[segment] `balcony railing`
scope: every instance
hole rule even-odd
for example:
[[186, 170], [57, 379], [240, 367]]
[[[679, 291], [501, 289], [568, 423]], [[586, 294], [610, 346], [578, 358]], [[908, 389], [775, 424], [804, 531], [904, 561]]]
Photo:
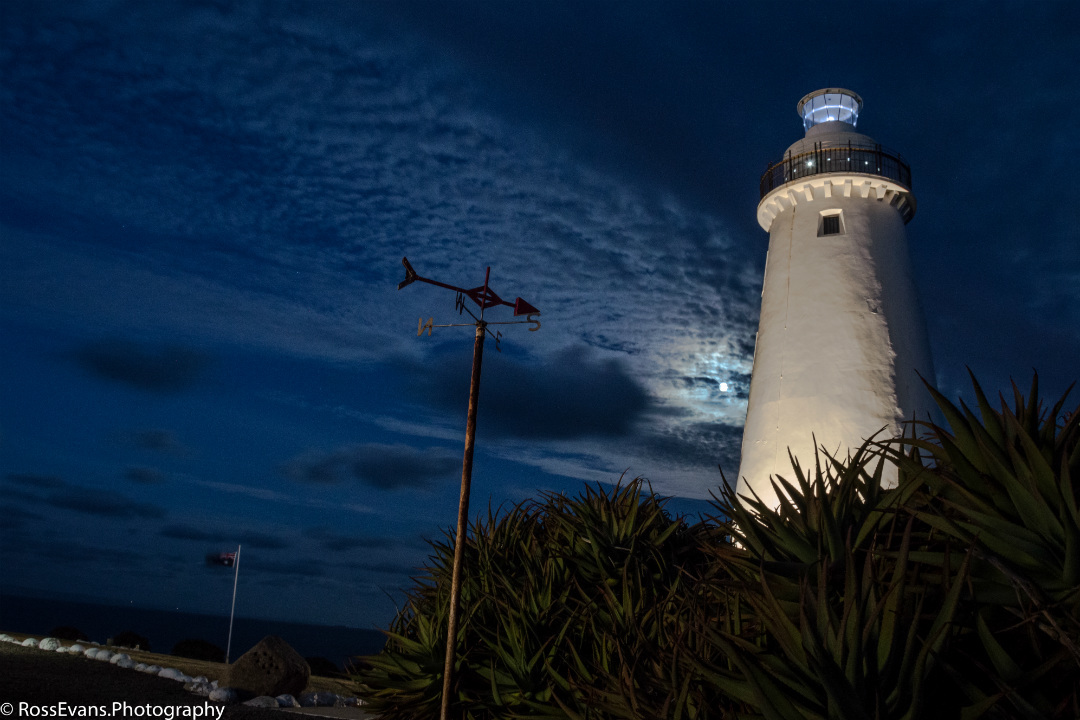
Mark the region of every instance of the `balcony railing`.
[[875, 175], [888, 179], [908, 189], [912, 188], [910, 167], [901, 156], [878, 145], [874, 146], [818, 142], [812, 150], [794, 155], [789, 155], [780, 161], [769, 166], [761, 178], [760, 185], [761, 199], [778, 186], [815, 175], [831, 173], [851, 173]]

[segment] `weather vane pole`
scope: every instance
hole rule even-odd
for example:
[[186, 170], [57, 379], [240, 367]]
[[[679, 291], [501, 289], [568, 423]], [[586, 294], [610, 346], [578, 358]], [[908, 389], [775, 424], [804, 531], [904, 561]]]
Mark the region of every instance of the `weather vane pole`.
[[[475, 336], [461, 484], [452, 570], [451, 591], [440, 719], [450, 720], [449, 712], [456, 641], [463, 557], [468, 518], [477, 411], [485, 336], [490, 333], [487, 325], [532, 324], [531, 332], [540, 328], [537, 309], [519, 297], [512, 303], [501, 299], [489, 286], [490, 266], [486, 271], [484, 285], [469, 290], [419, 276], [405, 257], [402, 263], [406, 270], [406, 279], [397, 285], [399, 290], [416, 281], [423, 282], [457, 292], [455, 307], [459, 313], [468, 312], [475, 322], [436, 325], [431, 317], [425, 325], [422, 316], [418, 322], [417, 337], [421, 336], [426, 329], [431, 337], [434, 327], [454, 327], [474, 325], [476, 329]], [[515, 316], [527, 315], [526, 320], [491, 322], [484, 320], [484, 310], [497, 305], [513, 306]], [[479, 318], [464, 305], [466, 296], [480, 307]], [[498, 351], [501, 331], [493, 334]]]

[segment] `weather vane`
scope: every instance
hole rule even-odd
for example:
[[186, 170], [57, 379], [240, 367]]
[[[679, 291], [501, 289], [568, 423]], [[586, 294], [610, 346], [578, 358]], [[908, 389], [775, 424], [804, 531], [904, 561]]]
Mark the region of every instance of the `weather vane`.
[[[476, 326], [480, 337], [479, 328], [489, 325], [534, 324], [530, 331], [540, 330], [540, 321], [534, 317], [539, 315], [540, 311], [518, 296], [513, 303], [501, 299], [489, 286], [490, 267], [487, 268], [484, 286], [467, 289], [419, 276], [406, 258], [402, 258], [402, 263], [406, 270], [406, 279], [397, 285], [398, 291], [412, 283], [418, 281], [456, 291], [455, 308], [460, 315], [463, 311], [473, 317], [475, 322], [465, 323], [435, 324], [432, 316], [425, 325], [422, 317], [418, 320], [417, 337], [421, 336], [425, 329], [430, 337], [435, 327], [445, 327]], [[527, 320], [492, 322], [483, 320], [485, 309], [498, 305], [514, 307], [514, 316], [527, 315]], [[464, 297], [472, 299], [480, 308], [480, 318], [465, 306]], [[501, 338], [501, 332], [485, 331], [496, 340], [496, 349], [501, 352], [499, 345]]]
[[[476, 422], [484, 341], [487, 334], [492, 334], [496, 342], [496, 349], [500, 351], [501, 332], [491, 333], [487, 325], [532, 324], [530, 332], [540, 330], [539, 311], [520, 297], [512, 303], [501, 299], [489, 286], [490, 266], [486, 271], [484, 285], [470, 289], [466, 289], [419, 276], [405, 257], [401, 260], [406, 272], [406, 279], [397, 285], [399, 290], [417, 281], [456, 291], [455, 307], [459, 315], [466, 311], [473, 319], [474, 323], [435, 324], [432, 316], [425, 325], [422, 315], [418, 321], [417, 336], [421, 336], [426, 328], [430, 337], [435, 327], [456, 327], [473, 325], [476, 329], [470, 388], [466, 437], [452, 571], [451, 591], [440, 720], [449, 720], [449, 705], [451, 692], [453, 664], [456, 641], [462, 567], [470, 494]], [[484, 319], [484, 310], [498, 305], [514, 307], [514, 316], [526, 315], [526, 320], [491, 322]], [[479, 318], [465, 304], [466, 296], [480, 307]]]

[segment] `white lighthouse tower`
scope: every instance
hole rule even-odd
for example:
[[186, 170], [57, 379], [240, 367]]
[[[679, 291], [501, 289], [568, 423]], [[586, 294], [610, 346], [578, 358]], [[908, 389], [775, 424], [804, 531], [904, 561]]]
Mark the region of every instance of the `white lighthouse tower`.
[[925, 327], [911, 273], [905, 227], [916, 212], [909, 167], [902, 157], [854, 130], [863, 100], [850, 90], [828, 88], [807, 94], [796, 106], [806, 132], [762, 177], [757, 220], [770, 236], [737, 491], [748, 496], [750, 487], [772, 508], [778, 504], [769, 479], [772, 474], [793, 478], [788, 449], [804, 468], [813, 466], [815, 445], [840, 458], [883, 429], [888, 437], [902, 433], [902, 424], [927, 404], [919, 373], [933, 382], [933, 372]]

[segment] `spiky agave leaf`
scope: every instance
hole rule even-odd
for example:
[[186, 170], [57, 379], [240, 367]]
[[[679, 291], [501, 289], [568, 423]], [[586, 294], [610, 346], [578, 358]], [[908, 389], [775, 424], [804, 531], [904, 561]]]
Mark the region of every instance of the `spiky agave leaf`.
[[834, 458], [822, 448], [815, 453], [813, 475], [804, 471], [798, 459], [791, 456], [793, 482], [780, 475], [771, 479], [780, 504], [774, 508], [768, 507], [751, 491], [752, 497], [737, 497], [729, 485], [722, 486], [720, 496], [714, 500], [719, 522], [729, 529], [735, 542], [766, 563], [811, 563], [824, 554], [829, 557], [841, 557], [845, 551], [848, 530], [855, 528], [854, 540], [857, 547], [868, 541], [882, 522], [887, 520], [904, 496], [889, 492], [887, 504], [882, 483], [885, 458], [871, 438], [846, 459]]
[[754, 498], [736, 498], [730, 488], [722, 488], [717, 507], [741, 552], [722, 550], [713, 557], [739, 585], [738, 596], [746, 616], [756, 620], [756, 638], [746, 632], [704, 631], [736, 667], [738, 673], [718, 674], [727, 691], [767, 718], [904, 718], [917, 716], [928, 691], [925, 686], [959, 603], [963, 585], [956, 573], [946, 576], [912, 556], [923, 549], [924, 534], [912, 520], [900, 522], [899, 508], [916, 494], [916, 481], [902, 476], [898, 488], [882, 489], [883, 453], [870, 441], [845, 460], [817, 455], [811, 475], [792, 457], [793, 483], [778, 477], [779, 507], [770, 509]]
[[[1080, 516], [1074, 479], [1080, 474], [1080, 415], [1062, 412], [1069, 391], [1046, 412], [1039, 397], [1037, 374], [1026, 399], [1014, 383], [1012, 408], [1002, 396], [999, 408], [994, 408], [972, 375], [978, 415], [962, 402], [956, 406], [931, 386], [930, 390], [948, 422], [948, 429], [929, 422], [920, 423], [926, 434], [920, 439], [905, 438], [882, 446], [909, 476], [923, 478], [927, 490], [921, 502], [913, 503], [910, 510], [941, 539], [957, 541], [973, 546], [972, 583], [975, 604], [969, 614], [964, 652], [952, 663], [954, 676], [970, 697], [972, 717], [1009, 707], [1011, 712], [1049, 717], [1075, 717], [1080, 711], [1080, 562]], [[916, 447], [921, 453], [903, 452]]]
[[574, 593], [570, 599], [587, 642], [571, 650], [582, 663], [574, 681], [596, 717], [641, 717], [646, 708], [664, 704], [670, 686], [664, 681], [659, 649], [670, 633], [677, 632], [678, 619], [673, 612], [673, 599], [684, 593], [688, 566], [702, 563], [701, 542], [696, 534], [702, 526], [690, 526], [669, 516], [662, 501], [638, 480], [608, 492], [598, 488], [559, 502], [559, 511], [548, 516], [555, 547], [563, 547], [565, 561], [573, 567]]
[[[701, 557], [699, 541], [684, 523], [667, 515], [662, 502], [639, 480], [610, 489], [588, 487], [574, 499], [556, 493], [502, 512], [489, 512], [487, 518], [473, 524], [466, 544], [458, 659], [454, 682], [454, 712], [464, 716], [502, 718], [550, 717], [599, 719], [618, 716], [626, 687], [647, 700], [658, 692], [651, 657], [672, 623], [669, 600], [683, 590], [683, 565]], [[412, 592], [410, 603], [392, 626], [393, 634], [385, 652], [371, 658], [358, 680], [374, 700], [372, 709], [393, 718], [422, 717], [437, 701], [442, 667], [424, 662], [440, 656], [445, 647], [445, 612], [453, 539], [435, 543], [427, 571]]]

